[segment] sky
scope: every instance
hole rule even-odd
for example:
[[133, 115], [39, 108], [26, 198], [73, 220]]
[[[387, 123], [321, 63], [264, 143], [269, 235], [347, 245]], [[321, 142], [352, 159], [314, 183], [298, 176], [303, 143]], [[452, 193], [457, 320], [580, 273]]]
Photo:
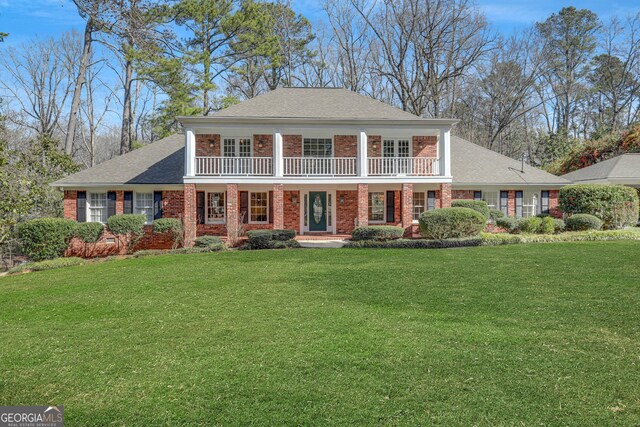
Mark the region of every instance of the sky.
[[[42, 37], [55, 35], [74, 29], [81, 32], [83, 28], [83, 20], [79, 17], [72, 0], [0, 0], [0, 32], [8, 32], [11, 36], [4, 42], [8, 45], [21, 44], [36, 36]], [[623, 16], [640, 11], [639, 0], [590, 0], [571, 2], [552, 0], [537, 0], [531, 1], [519, 0], [476, 0], [478, 5], [486, 15], [490, 23], [501, 32], [506, 33], [544, 19], [552, 13], [559, 11], [563, 7], [572, 5], [579, 8], [587, 8], [595, 12], [604, 20], [614, 15]], [[322, 0], [292, 0], [292, 6], [298, 12], [303, 14], [315, 24], [325, 18], [322, 9]]]

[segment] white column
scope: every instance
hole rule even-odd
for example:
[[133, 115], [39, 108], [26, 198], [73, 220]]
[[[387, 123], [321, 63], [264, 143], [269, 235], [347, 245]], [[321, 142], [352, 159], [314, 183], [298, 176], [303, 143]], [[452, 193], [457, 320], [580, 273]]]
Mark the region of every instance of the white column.
[[368, 176], [368, 140], [366, 132], [363, 130], [359, 130], [357, 137], [357, 170], [358, 176], [362, 176], [364, 177]]
[[438, 144], [440, 176], [450, 177], [451, 175], [450, 135], [450, 128], [442, 128], [440, 132]]
[[193, 129], [185, 129], [185, 175], [190, 177], [195, 176], [195, 163], [196, 145], [196, 141], [195, 134]]
[[283, 139], [282, 134], [278, 128], [273, 135], [273, 170], [274, 176], [278, 177], [282, 177], [284, 172], [283, 149]]

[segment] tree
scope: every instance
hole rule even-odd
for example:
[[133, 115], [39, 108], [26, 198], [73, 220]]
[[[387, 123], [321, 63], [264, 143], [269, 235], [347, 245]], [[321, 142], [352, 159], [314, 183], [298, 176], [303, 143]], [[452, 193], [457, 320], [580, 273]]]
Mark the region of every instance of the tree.
[[553, 14], [543, 22], [536, 23], [535, 27], [544, 49], [544, 56], [547, 60], [547, 71], [543, 77], [553, 93], [552, 105], [553, 103], [554, 129], [558, 132], [568, 135], [577, 104], [584, 95], [584, 79], [589, 71], [588, 64], [597, 44], [596, 38], [600, 25], [596, 14], [586, 9], [579, 10], [574, 7], [565, 7], [558, 14]]

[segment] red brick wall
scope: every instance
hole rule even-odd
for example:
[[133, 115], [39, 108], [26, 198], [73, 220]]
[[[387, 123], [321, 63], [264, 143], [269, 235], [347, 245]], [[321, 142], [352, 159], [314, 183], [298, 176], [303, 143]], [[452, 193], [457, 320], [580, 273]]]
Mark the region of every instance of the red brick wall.
[[[300, 234], [300, 204], [304, 202], [301, 200], [299, 191], [284, 191], [284, 200], [283, 204], [284, 214], [284, 229], [295, 229], [298, 234]], [[294, 195], [297, 199], [297, 205], [293, 206], [293, 199]], [[274, 198], [275, 200], [275, 193]]]
[[[273, 134], [258, 134], [253, 136], [253, 148], [255, 157], [273, 157]], [[262, 141], [262, 148], [260, 148], [260, 141]]]
[[116, 215], [124, 214], [124, 191], [119, 190], [117, 191], [116, 192], [116, 203], [115, 205]]
[[274, 184], [273, 191], [273, 197], [272, 201], [273, 205], [271, 209], [273, 213], [273, 217], [271, 220], [274, 229], [284, 229], [284, 188], [283, 184]]
[[[413, 157], [437, 157], [437, 136], [413, 136], [412, 140], [413, 150]], [[420, 146], [422, 143], [422, 149]]]
[[[357, 191], [346, 191], [338, 190], [336, 193], [336, 232], [342, 234], [349, 234], [353, 231], [355, 220], [358, 215], [358, 195]], [[344, 204], [339, 203], [342, 196], [344, 199]]]
[[183, 217], [184, 207], [184, 190], [168, 190], [162, 192], [163, 216], [165, 218], [177, 218], [181, 219]]
[[[382, 146], [381, 139], [382, 139], [380, 135], [367, 135], [368, 150], [367, 148], [368, 157], [382, 157]], [[375, 148], [373, 147], [375, 143]]]
[[227, 184], [226, 193], [227, 191], [226, 208], [226, 218], [227, 224], [226, 228], [227, 236], [231, 245], [235, 245], [238, 237], [239, 206], [239, 199], [238, 184]]
[[197, 211], [196, 188], [195, 184], [184, 184], [184, 193], [183, 204], [184, 208], [183, 213], [184, 237], [184, 246], [189, 247], [193, 246], [196, 237], [197, 223]]
[[368, 226], [368, 184], [357, 184], [357, 226]]
[[413, 223], [413, 184], [402, 184], [402, 201], [401, 205], [402, 207], [401, 216], [402, 214], [401, 221], [402, 221], [401, 225], [405, 230], [405, 235], [410, 237], [412, 233]]
[[443, 208], [451, 207], [451, 184], [445, 183], [440, 184], [440, 191], [436, 196], [440, 203], [438, 207]]
[[[127, 254], [126, 239], [121, 239], [109, 232], [105, 230], [99, 241], [94, 244], [86, 244], [75, 238], [71, 240], [69, 247], [65, 253], [65, 256], [73, 256], [86, 258], [103, 257], [114, 255], [123, 255]], [[145, 225], [145, 231], [143, 236], [133, 250], [135, 251], [151, 249], [171, 249], [173, 244], [173, 239], [169, 233], [163, 234], [153, 233], [153, 229], [152, 225]], [[114, 239], [115, 243], [107, 243], [107, 239]]]
[[508, 190], [508, 210], [509, 216], [515, 216], [516, 212], [515, 201], [515, 194], [516, 190]]
[[284, 157], [302, 157], [302, 135], [283, 135], [283, 149]]
[[549, 190], [549, 203], [550, 215], [557, 218], [561, 218], [563, 217], [562, 213], [559, 208], [559, 190]]
[[334, 135], [334, 157], [357, 157], [357, 135]]
[[[198, 134], [195, 136], [196, 142], [196, 156], [212, 156], [216, 157], [221, 155], [221, 142], [219, 134]], [[210, 140], [213, 140], [213, 147], [210, 147]]]
[[473, 200], [474, 198], [474, 191], [476, 190], [452, 190], [451, 194], [451, 198], [453, 199], [460, 200]]
[[68, 191], [64, 191], [63, 208], [64, 214], [64, 218], [69, 219], [76, 220], [77, 210], [77, 191], [72, 191], [66, 190]]

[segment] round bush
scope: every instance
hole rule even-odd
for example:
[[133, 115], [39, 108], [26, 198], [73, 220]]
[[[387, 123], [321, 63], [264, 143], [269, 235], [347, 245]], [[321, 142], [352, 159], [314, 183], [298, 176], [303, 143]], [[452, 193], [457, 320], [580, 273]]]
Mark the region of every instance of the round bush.
[[477, 211], [483, 215], [487, 220], [490, 215], [490, 210], [486, 201], [470, 200], [455, 200], [451, 202], [451, 207], [463, 207], [472, 209]]
[[440, 240], [452, 238], [462, 238], [478, 236], [484, 228], [487, 219], [479, 212], [470, 208], [458, 207], [451, 207], [427, 211], [421, 214], [419, 220], [421, 233], [426, 239]]
[[502, 210], [494, 209], [490, 209], [489, 212], [489, 219], [495, 223], [498, 219], [503, 218], [505, 217], [504, 212], [500, 211]]
[[103, 224], [96, 222], [84, 222], [82, 223], [77, 223], [74, 234], [76, 238], [85, 243], [95, 243], [99, 240], [102, 235], [104, 228]]
[[555, 233], [559, 233], [565, 231], [566, 226], [564, 221], [562, 219], [556, 218], [552, 218], [554, 226], [554, 231]]
[[543, 234], [554, 234], [555, 232], [555, 224], [554, 219], [548, 216], [546, 217], [542, 217], [538, 231], [538, 233]]
[[527, 218], [523, 218], [518, 221], [517, 226], [520, 232], [525, 233], [532, 234], [539, 233], [540, 228], [542, 223], [542, 219], [537, 217], [531, 217]]
[[512, 217], [504, 217], [496, 220], [496, 226], [501, 228], [510, 233], [512, 233], [517, 230], [518, 223], [516, 218]]
[[576, 214], [570, 217], [565, 220], [566, 230], [573, 231], [600, 230], [602, 227], [602, 221], [598, 218], [592, 215], [586, 214]]
[[40, 218], [21, 223], [17, 226], [17, 234], [22, 244], [22, 249], [25, 255], [35, 261], [39, 261], [56, 258], [62, 256], [68, 247], [70, 241], [74, 234], [77, 223], [72, 220], [61, 218]]
[[367, 240], [372, 240], [383, 241], [401, 238], [405, 232], [404, 228], [395, 226], [369, 226], [365, 227], [358, 227], [352, 231], [352, 240], [356, 241]]
[[577, 214], [591, 214], [602, 220], [604, 228], [609, 229], [635, 225], [638, 219], [638, 195], [635, 189], [621, 185], [593, 184], [578, 184], [563, 187], [559, 193], [559, 206], [562, 211], [570, 215]]

